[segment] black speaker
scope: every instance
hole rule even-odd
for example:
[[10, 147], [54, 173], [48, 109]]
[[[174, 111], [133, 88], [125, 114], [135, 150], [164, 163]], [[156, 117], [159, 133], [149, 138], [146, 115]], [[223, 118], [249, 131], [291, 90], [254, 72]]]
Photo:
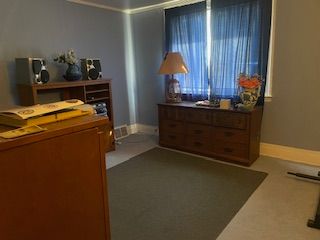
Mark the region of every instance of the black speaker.
[[102, 74], [100, 60], [98, 59], [91, 59], [87, 58], [85, 59], [81, 59], [81, 67], [82, 75], [84, 80], [93, 80], [100, 79], [102, 78]]
[[32, 83], [41, 84], [46, 83], [50, 80], [50, 76], [47, 67], [46, 61], [42, 58], [16, 58], [16, 67], [17, 79], [18, 83], [23, 84], [34, 84]]

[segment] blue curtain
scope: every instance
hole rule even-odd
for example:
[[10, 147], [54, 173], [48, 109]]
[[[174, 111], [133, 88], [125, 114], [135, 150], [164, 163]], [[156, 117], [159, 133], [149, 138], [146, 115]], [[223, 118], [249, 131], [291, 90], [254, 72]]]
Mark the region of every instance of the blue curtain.
[[[212, 0], [212, 13], [211, 38], [212, 36], [211, 49], [210, 78], [210, 96], [228, 97], [232, 98], [238, 95], [237, 78], [240, 73], [254, 74], [257, 73], [266, 79], [268, 56], [269, 41], [271, 18], [271, 0]], [[263, 103], [264, 89], [263, 85], [260, 98], [258, 103]]]
[[190, 100], [207, 99], [208, 95], [208, 77], [206, 49], [207, 49], [206, 32], [206, 3], [204, 2], [194, 4], [165, 10], [166, 43], [166, 50], [169, 52], [180, 52], [190, 72], [185, 75], [181, 74], [174, 75], [176, 79], [179, 80], [184, 100]]

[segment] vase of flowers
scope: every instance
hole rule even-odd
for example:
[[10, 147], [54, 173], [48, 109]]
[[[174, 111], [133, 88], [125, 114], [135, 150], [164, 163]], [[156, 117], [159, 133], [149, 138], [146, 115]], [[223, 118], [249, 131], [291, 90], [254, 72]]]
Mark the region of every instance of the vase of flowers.
[[254, 108], [260, 96], [260, 91], [262, 82], [261, 77], [257, 74], [250, 76], [242, 73], [239, 75], [238, 82], [240, 90], [239, 96], [241, 100], [241, 103], [237, 105], [240, 109], [250, 111]]
[[59, 54], [55, 59], [54, 57], [54, 61], [56, 61], [59, 63], [66, 63], [68, 66], [65, 75], [62, 76], [68, 81], [76, 81], [81, 79], [82, 75], [80, 67], [77, 64], [78, 60], [75, 54], [74, 50], [71, 49], [66, 53]]

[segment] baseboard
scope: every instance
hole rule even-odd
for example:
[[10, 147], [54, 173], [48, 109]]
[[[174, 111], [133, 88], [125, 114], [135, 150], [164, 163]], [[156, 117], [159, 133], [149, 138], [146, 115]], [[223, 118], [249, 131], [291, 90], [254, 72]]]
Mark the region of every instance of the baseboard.
[[314, 151], [298, 148], [290, 147], [279, 145], [265, 143], [261, 143], [260, 146], [260, 154], [266, 156], [273, 157], [281, 159], [305, 164], [312, 165], [320, 166], [320, 151]]
[[[311, 165], [320, 166], [320, 151], [315, 151], [298, 148], [284, 146], [280, 145], [265, 143], [260, 143], [260, 154], [262, 155], [291, 161]], [[149, 125], [139, 124], [133, 124], [128, 126], [129, 134], [140, 132], [142, 133], [158, 135], [158, 127]]]
[[130, 124], [132, 125], [128, 125], [128, 130], [129, 134], [134, 134], [138, 132], [137, 125], [138, 124]]
[[137, 133], [139, 132], [148, 134], [157, 135], [158, 135], [158, 128], [159, 127], [155, 126], [140, 124], [133, 124], [128, 126], [129, 132], [131, 134]]

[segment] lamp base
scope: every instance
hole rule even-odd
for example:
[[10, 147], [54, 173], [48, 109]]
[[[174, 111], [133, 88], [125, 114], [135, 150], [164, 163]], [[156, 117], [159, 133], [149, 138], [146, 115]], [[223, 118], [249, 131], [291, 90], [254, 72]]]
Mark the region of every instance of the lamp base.
[[170, 79], [167, 84], [166, 93], [166, 102], [169, 103], [177, 103], [182, 102], [181, 95], [181, 91], [179, 81], [175, 79]]

